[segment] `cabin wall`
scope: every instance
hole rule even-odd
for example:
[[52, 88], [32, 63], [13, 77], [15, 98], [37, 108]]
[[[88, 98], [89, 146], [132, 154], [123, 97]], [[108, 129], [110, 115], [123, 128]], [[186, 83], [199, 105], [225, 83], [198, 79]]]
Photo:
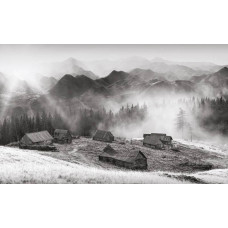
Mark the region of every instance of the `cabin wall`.
[[108, 137], [110, 141], [114, 141], [114, 136], [112, 135], [108, 135]]
[[28, 135], [24, 135], [20, 141], [20, 144], [29, 145], [33, 144], [31, 140], [26, 136]]
[[113, 140], [108, 137], [104, 138], [101, 138], [94, 136], [93, 139], [94, 140], [106, 142], [112, 142]]
[[139, 158], [141, 159], [137, 159], [134, 164], [135, 169], [139, 169], [146, 170], [148, 165], [147, 164], [147, 159], [145, 158]]
[[163, 144], [168, 145], [172, 145], [172, 142], [170, 141], [163, 141], [162, 140]]
[[45, 140], [47, 141], [43, 141], [34, 143], [31, 144], [38, 145], [48, 145], [52, 144], [53, 141], [51, 140]]
[[62, 144], [67, 143], [72, 143], [72, 135], [68, 132], [67, 134], [63, 134], [55, 133], [54, 136], [54, 142]]

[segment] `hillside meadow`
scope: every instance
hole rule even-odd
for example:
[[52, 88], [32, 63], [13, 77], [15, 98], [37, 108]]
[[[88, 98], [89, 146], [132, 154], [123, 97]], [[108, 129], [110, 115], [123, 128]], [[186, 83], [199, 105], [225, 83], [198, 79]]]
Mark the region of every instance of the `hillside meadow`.
[[[219, 150], [215, 145], [210, 147], [206, 144], [198, 143], [189, 143], [182, 140], [178, 141], [179, 148], [178, 152], [167, 150], [156, 150], [148, 148], [142, 146], [140, 140], [125, 141], [124, 145], [119, 141], [115, 141], [110, 145], [114, 148], [123, 146], [130, 149], [137, 148], [147, 156], [148, 167], [148, 171], [132, 171], [103, 162], [99, 161], [98, 157], [107, 143], [95, 141], [90, 138], [81, 137], [80, 139], [76, 139], [70, 144], [54, 144], [58, 148], [58, 152], [52, 152], [25, 150], [4, 146], [0, 146], [0, 183], [5, 184], [22, 184], [20, 183], [45, 184], [116, 184], [172, 184], [195, 183], [201, 184], [210, 183], [228, 183], [228, 173], [227, 154]], [[209, 170], [207, 170], [209, 164], [211, 165]]]
[[88, 184], [86, 183], [95, 184], [131, 184], [135, 183], [140, 184], [172, 184], [189, 183], [185, 181], [180, 181], [174, 178], [170, 178], [156, 173], [112, 170], [106, 170], [97, 168], [87, 167], [81, 164], [76, 164], [45, 156], [38, 154], [36, 151], [22, 150], [16, 148], [0, 147], [0, 183], [3, 184], [70, 184]]

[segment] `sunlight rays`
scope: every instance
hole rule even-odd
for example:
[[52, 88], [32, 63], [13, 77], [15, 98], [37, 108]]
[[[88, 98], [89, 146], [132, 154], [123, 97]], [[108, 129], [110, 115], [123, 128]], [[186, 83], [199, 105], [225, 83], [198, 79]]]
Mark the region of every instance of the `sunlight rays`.
[[10, 82], [9, 80], [9, 83], [6, 87], [7, 93], [3, 95], [1, 95], [2, 97], [2, 105], [0, 111], [0, 119], [4, 118], [6, 113], [7, 113], [8, 109], [9, 109], [10, 103], [12, 100], [15, 94], [14, 95], [15, 89], [16, 88], [18, 84], [18, 80], [11, 80]]

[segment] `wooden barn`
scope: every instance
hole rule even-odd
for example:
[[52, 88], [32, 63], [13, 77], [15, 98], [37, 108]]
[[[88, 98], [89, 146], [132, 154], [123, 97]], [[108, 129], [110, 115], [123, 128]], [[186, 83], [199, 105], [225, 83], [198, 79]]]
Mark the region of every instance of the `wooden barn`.
[[114, 141], [114, 137], [110, 131], [97, 130], [94, 135], [93, 138], [93, 140], [103, 141], [106, 142], [110, 142]]
[[135, 149], [131, 150], [124, 148], [113, 149], [110, 145], [107, 145], [104, 149], [102, 154], [100, 155], [99, 156], [99, 160], [101, 161], [110, 163], [114, 165], [130, 169], [137, 170], [146, 170], [147, 168], [147, 159], [145, 155], [139, 150]]
[[172, 140], [173, 140], [171, 136], [162, 136], [161, 138], [162, 144], [163, 142], [164, 147], [169, 149], [173, 148]]
[[72, 143], [72, 137], [71, 133], [67, 130], [61, 129], [56, 129], [54, 132], [54, 142], [63, 144], [66, 143]]
[[172, 137], [170, 136], [166, 136], [166, 134], [156, 133], [153, 133], [149, 134], [144, 134], [143, 145], [151, 148], [160, 149], [171, 148], [172, 146]]
[[53, 138], [49, 133], [48, 131], [39, 131], [41, 132], [27, 133], [22, 137], [20, 141], [20, 145], [26, 145], [24, 146], [35, 145], [48, 145], [52, 144], [53, 140]]

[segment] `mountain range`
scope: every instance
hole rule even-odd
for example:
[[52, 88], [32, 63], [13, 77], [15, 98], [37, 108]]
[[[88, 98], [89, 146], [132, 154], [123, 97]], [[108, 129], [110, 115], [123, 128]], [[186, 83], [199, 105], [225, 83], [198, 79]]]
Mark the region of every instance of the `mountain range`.
[[102, 60], [90, 61], [84, 62], [84, 65], [93, 72], [98, 75], [103, 77], [109, 74], [112, 70], [123, 71], [128, 72], [136, 68], [144, 69], [148, 70], [149, 69], [155, 72], [165, 74], [166, 78], [170, 80], [180, 79], [181, 80], [189, 80], [193, 76], [198, 76], [204, 74], [212, 73], [217, 71], [223, 67], [213, 63], [205, 62], [179, 62], [169, 61], [161, 58], [157, 58], [150, 60], [140, 57], [130, 57], [125, 59], [115, 60]]
[[204, 74], [200, 76], [194, 76], [189, 79], [191, 80], [173, 80], [171, 81], [166, 79], [165, 74], [157, 73], [151, 70], [146, 70], [137, 68], [129, 72], [119, 71], [115, 70], [105, 77], [94, 80], [89, 78], [84, 75], [77, 76], [67, 75], [63, 76], [54, 87], [50, 90], [50, 94], [59, 97], [71, 98], [76, 96], [79, 97], [89, 91], [93, 92], [94, 96], [101, 95], [107, 97], [117, 96], [130, 93], [145, 95], [155, 95], [175, 93], [176, 94], [190, 94], [188, 93], [206, 95], [202, 93], [201, 88], [208, 87], [212, 91], [214, 96], [221, 95], [225, 95], [224, 90], [228, 88], [228, 68], [225, 67], [220, 70], [211, 74]]
[[[173, 94], [183, 96], [199, 96], [206, 97], [227, 96], [228, 92], [228, 68], [209, 63], [182, 63], [187, 66], [175, 64], [177, 63], [160, 59], [148, 60], [141, 58], [134, 58], [118, 64], [122, 65], [121, 70], [115, 69], [110, 72], [104, 77], [98, 77], [97, 74], [93, 73], [87, 64], [72, 58], [70, 58], [62, 62], [51, 64], [45, 69], [50, 69], [49, 74], [44, 72], [37, 74], [35, 82], [33, 84], [28, 81], [17, 79], [13, 81], [6, 75], [0, 72], [0, 94], [11, 92], [18, 94], [28, 94], [27, 98], [30, 102], [24, 104], [33, 107], [37, 110], [42, 106], [50, 107], [50, 100], [52, 101], [53, 109], [58, 105], [62, 107], [64, 111], [70, 107], [71, 111], [80, 107], [96, 107], [104, 106], [107, 101], [120, 103], [127, 99], [134, 99], [135, 95], [143, 100], [146, 96], [150, 99], [157, 97], [165, 96], [169, 97]], [[136, 67], [132, 68], [131, 63], [134, 63]], [[31, 94], [33, 99], [28, 99]], [[107, 69], [110, 67], [107, 63]]]
[[63, 61], [41, 64], [37, 69], [41, 75], [52, 77], [59, 79], [66, 74], [70, 74], [73, 76], [84, 75], [92, 79], [95, 79], [107, 76], [112, 70], [129, 72], [137, 68], [147, 70], [151, 70], [157, 73], [161, 73], [169, 80], [189, 80], [193, 76], [199, 76], [203, 74], [207, 74], [216, 72], [223, 67], [212, 63], [206, 62], [177, 62], [165, 60], [166, 59], [157, 58], [150, 60], [140, 57], [132, 57], [116, 60], [111, 60], [103, 59], [105, 60], [87, 61], [82, 61], [75, 59], [71, 57]]

